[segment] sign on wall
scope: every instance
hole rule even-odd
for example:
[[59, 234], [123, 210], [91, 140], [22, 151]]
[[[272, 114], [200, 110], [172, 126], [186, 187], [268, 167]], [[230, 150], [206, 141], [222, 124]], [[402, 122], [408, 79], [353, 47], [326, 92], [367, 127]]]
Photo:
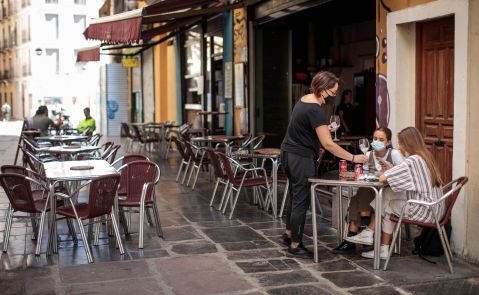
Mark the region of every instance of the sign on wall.
[[234, 9], [233, 13], [234, 47], [234, 62], [237, 63], [243, 62], [247, 62], [247, 19], [246, 8], [241, 8], [237, 9]]
[[139, 66], [139, 63], [138, 58], [130, 57], [126, 57], [122, 59], [122, 63], [123, 67], [128, 68], [135, 68]]

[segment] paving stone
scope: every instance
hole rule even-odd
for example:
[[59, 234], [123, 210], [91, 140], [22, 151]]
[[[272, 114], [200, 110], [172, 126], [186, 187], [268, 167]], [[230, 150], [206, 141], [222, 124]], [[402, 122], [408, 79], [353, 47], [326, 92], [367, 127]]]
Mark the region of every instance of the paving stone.
[[207, 242], [196, 242], [194, 243], [188, 243], [178, 244], [172, 245], [171, 250], [172, 251], [178, 254], [188, 255], [195, 254], [199, 254], [216, 253], [217, 249], [215, 245], [211, 243]]
[[223, 293], [227, 294], [235, 292], [250, 290], [254, 288], [250, 283], [236, 273], [222, 258], [213, 256], [194, 256], [190, 257], [180, 257], [167, 259], [157, 260], [156, 265], [158, 270], [161, 274], [163, 281], [170, 287], [173, 294], [216, 294]]
[[474, 277], [474, 278], [451, 280], [431, 283], [425, 284], [417, 284], [410, 286], [402, 287], [407, 291], [412, 292], [410, 293], [421, 295], [426, 294], [445, 295], [451, 294], [472, 295], [479, 294], [479, 277]]
[[271, 258], [284, 257], [286, 253], [283, 253], [277, 250], [248, 250], [250, 251], [228, 252], [226, 257], [230, 260], [238, 261], [239, 260], [265, 259]]
[[321, 276], [333, 282], [337, 286], [342, 288], [346, 288], [362, 286], [372, 286], [376, 284], [383, 282], [371, 274], [365, 272], [359, 271], [349, 271], [347, 272], [339, 272], [323, 273]]
[[61, 267], [59, 272], [61, 281], [66, 284], [86, 282], [97, 282], [109, 280], [116, 280], [138, 278], [149, 276], [151, 275], [147, 267], [146, 261], [138, 260], [133, 260], [120, 263], [111, 262], [107, 263], [97, 263], [80, 266], [73, 266]]
[[266, 236], [279, 236], [283, 234], [284, 233], [284, 229], [282, 228], [278, 228], [280, 229], [262, 229], [261, 232]]
[[[349, 290], [350, 293], [354, 295], [381, 295], [385, 294], [392, 295], [399, 295], [401, 294], [398, 290], [391, 286], [379, 286], [377, 287], [368, 287], [355, 290]], [[429, 294], [433, 294], [431, 293], [426, 293]], [[463, 293], [459, 293], [457, 294], [461, 294]]]
[[196, 223], [198, 227], [203, 228], [212, 228], [225, 227], [238, 226], [242, 225], [239, 221], [226, 219], [227, 220], [215, 221], [206, 221], [198, 222]]
[[236, 265], [240, 268], [246, 273], [256, 273], [260, 272], [277, 271], [277, 267], [276, 269], [269, 261], [265, 260], [259, 260], [261, 261], [241, 262], [237, 262]]
[[264, 240], [264, 238], [256, 232], [248, 227], [244, 226], [240, 226], [238, 227], [220, 228], [202, 229], [203, 232], [211, 239], [215, 242], [219, 243], [232, 242], [246, 241], [259, 240]]
[[155, 258], [169, 257], [171, 255], [164, 249], [144, 250], [136, 249], [136, 251], [132, 250], [129, 251], [129, 255], [134, 259], [138, 259]]
[[163, 231], [164, 239], [168, 241], [178, 241], [189, 240], [202, 239], [202, 237], [193, 227], [189, 226], [185, 226], [181, 227], [174, 227], [164, 228]]
[[259, 249], [272, 248], [276, 248], [277, 246], [278, 245], [267, 240], [257, 240], [259, 241], [254, 241], [234, 242], [220, 243], [221, 246], [227, 251], [235, 251], [246, 250]]
[[260, 285], [265, 286], [277, 286], [293, 284], [309, 283], [319, 281], [315, 278], [314, 278], [310, 272], [303, 270], [299, 270], [297, 271], [293, 271], [285, 273], [272, 273], [253, 275], [253, 277], [257, 279]]
[[66, 288], [65, 293], [71, 295], [92, 294], [96, 294], [100, 295], [105, 294], [126, 295], [137, 294], [154, 295], [159, 294], [157, 295], [168, 294], [163, 291], [161, 285], [153, 278], [141, 278], [137, 279], [103, 282], [88, 284], [77, 284], [71, 285]]
[[337, 260], [327, 261], [320, 261], [319, 263], [315, 264], [312, 265], [312, 269], [323, 272], [339, 271], [352, 270], [356, 269], [356, 265], [355, 267], [350, 261], [341, 258]]
[[5, 253], [1, 252], [0, 262], [1, 262], [0, 266], [2, 271], [10, 271], [14, 270], [23, 269], [25, 261], [25, 256], [23, 255], [10, 255], [9, 253]]
[[328, 286], [322, 285], [304, 285], [302, 286], [291, 286], [272, 289], [270, 289], [266, 292], [271, 295], [303, 295], [316, 294], [320, 295], [325, 294], [341, 294], [336, 291], [335, 291]]
[[[374, 271], [375, 274], [394, 285], [404, 285], [425, 283], [446, 280], [451, 280], [477, 276], [479, 272], [479, 267], [471, 264], [468, 264], [458, 258], [454, 259], [454, 274], [450, 274], [448, 266], [445, 257], [429, 257], [427, 258], [438, 263], [437, 264], [433, 264], [426, 261], [417, 256], [408, 256], [406, 257], [396, 257], [391, 259], [387, 271], [377, 270], [379, 271]], [[365, 260], [361, 261], [357, 261], [356, 263], [368, 270], [372, 270], [372, 260]]]
[[268, 260], [269, 263], [274, 266], [276, 270], [285, 270], [298, 269], [302, 267], [293, 259], [271, 259], [273, 260]]
[[284, 229], [286, 224], [280, 221], [272, 221], [270, 222], [265, 222], [253, 223], [249, 223], [248, 226], [254, 229]]
[[[76, 246], [72, 248], [59, 249], [58, 256], [58, 262], [60, 266], [66, 266], [84, 264], [89, 264], [86, 255], [85, 250], [83, 246]], [[100, 246], [94, 246], [90, 245], [91, 250], [94, 262], [98, 263], [99, 262], [122, 261], [129, 260], [130, 258], [128, 254], [121, 255], [118, 249], [113, 246], [108, 245]]]

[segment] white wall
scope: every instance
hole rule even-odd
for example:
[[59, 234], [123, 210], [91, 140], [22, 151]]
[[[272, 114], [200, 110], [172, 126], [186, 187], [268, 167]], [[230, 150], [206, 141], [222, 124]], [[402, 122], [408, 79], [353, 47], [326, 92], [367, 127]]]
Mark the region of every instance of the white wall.
[[153, 47], [143, 52], [142, 57], [142, 75], [143, 91], [144, 113], [144, 122], [154, 122], [154, 111], [155, 113], [154, 100], [155, 96], [154, 91], [154, 73], [153, 68], [154, 64], [153, 57]]

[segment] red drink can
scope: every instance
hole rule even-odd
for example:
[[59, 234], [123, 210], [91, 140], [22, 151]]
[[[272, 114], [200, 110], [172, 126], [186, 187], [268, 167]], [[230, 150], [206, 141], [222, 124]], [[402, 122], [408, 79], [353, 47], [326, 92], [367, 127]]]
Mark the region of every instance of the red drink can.
[[339, 165], [339, 171], [340, 173], [347, 172], [347, 164], [346, 160], [340, 160]]
[[357, 180], [363, 173], [363, 171], [362, 164], [356, 164], [355, 167], [355, 176]]

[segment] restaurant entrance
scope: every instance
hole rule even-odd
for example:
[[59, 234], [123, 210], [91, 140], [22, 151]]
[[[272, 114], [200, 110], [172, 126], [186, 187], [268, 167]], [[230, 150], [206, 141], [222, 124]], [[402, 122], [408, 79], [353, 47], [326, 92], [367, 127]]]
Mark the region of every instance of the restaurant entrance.
[[349, 122], [349, 128], [343, 129], [344, 135], [370, 135], [376, 126], [375, 69], [375, 0], [350, 1], [346, 10], [343, 1], [331, 1], [307, 7], [291, 7], [274, 12], [274, 7], [263, 7], [256, 10], [257, 16], [263, 12], [264, 16], [255, 20], [254, 47], [255, 61], [255, 125], [255, 133], [266, 134], [265, 146], [279, 146], [286, 131], [292, 109], [297, 101], [304, 95], [310, 92], [310, 83], [316, 73], [323, 70], [332, 72], [341, 78], [340, 87], [337, 98], [330, 98], [324, 108], [329, 121], [330, 116], [336, 114], [341, 103], [341, 95], [346, 88], [352, 91], [351, 110], [344, 119]]

